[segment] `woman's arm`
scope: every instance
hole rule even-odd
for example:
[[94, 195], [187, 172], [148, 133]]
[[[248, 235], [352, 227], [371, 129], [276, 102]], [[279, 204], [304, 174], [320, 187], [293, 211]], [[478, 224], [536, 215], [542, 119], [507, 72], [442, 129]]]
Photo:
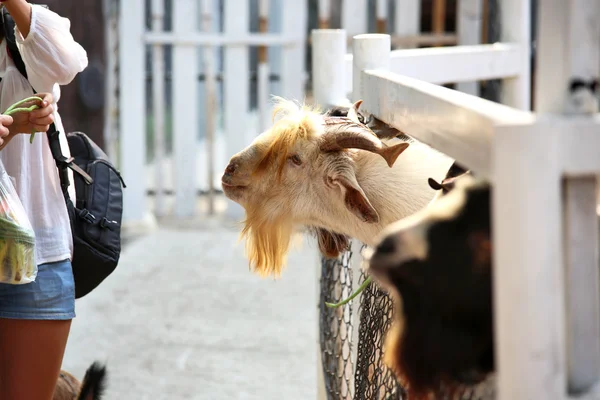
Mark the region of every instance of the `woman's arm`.
[[18, 29], [21, 33], [25, 39], [29, 34], [31, 23], [31, 5], [25, 0], [7, 0], [2, 2], [14, 20], [16, 25]]
[[54, 84], [65, 85], [70, 83], [78, 73], [87, 67], [88, 61], [86, 51], [74, 39], [70, 31], [70, 20], [59, 15], [54, 12], [39, 5], [31, 5], [25, 0], [7, 0], [4, 4], [15, 21], [16, 27], [15, 35], [17, 44], [27, 70], [29, 81], [38, 92], [51, 92]]

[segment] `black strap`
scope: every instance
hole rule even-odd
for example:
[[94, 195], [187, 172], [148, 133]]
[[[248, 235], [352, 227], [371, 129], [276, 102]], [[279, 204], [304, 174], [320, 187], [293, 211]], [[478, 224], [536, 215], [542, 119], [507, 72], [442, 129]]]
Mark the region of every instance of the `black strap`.
[[[68, 196], [67, 190], [70, 185], [67, 168], [69, 168], [83, 177], [86, 183], [90, 184], [94, 181], [86, 172], [73, 162], [73, 157], [67, 158], [62, 154], [59, 138], [60, 133], [53, 122], [47, 132], [49, 146], [59, 172], [59, 176], [62, 190], [64, 195]], [[14, 33], [15, 23], [5, 7], [3, 7], [0, 14], [1, 22], [4, 33], [7, 43], [7, 50], [12, 59], [16, 67], [23, 76], [28, 79], [25, 65], [19, 52]], [[37, 94], [36, 90], [31, 86], [34, 94]]]

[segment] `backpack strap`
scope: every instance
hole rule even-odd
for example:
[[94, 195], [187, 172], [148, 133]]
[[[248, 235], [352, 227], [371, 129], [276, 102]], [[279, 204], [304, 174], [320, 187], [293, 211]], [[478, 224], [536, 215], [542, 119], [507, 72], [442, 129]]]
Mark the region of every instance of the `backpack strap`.
[[[94, 181], [88, 174], [75, 163], [73, 157], [68, 158], [63, 155], [60, 144], [59, 137], [60, 132], [56, 128], [56, 126], [53, 122], [47, 132], [49, 146], [59, 172], [59, 176], [62, 190], [64, 195], [68, 196], [67, 190], [70, 185], [67, 168], [71, 169], [82, 176], [86, 183], [90, 184]], [[1, 16], [2, 20], [2, 26], [7, 44], [7, 51], [19, 72], [28, 80], [28, 77], [25, 65], [17, 46], [15, 35], [15, 22], [4, 6], [2, 8]], [[35, 95], [37, 91], [32, 87], [32, 89]]]
[[63, 155], [59, 139], [60, 132], [57, 130], [55, 125], [53, 122], [47, 132], [48, 141], [51, 152], [59, 172], [59, 177], [63, 193], [68, 196], [67, 190], [70, 184], [67, 167], [75, 173], [80, 174], [87, 184], [93, 183], [92, 177], [76, 164], [73, 157], [68, 158]]

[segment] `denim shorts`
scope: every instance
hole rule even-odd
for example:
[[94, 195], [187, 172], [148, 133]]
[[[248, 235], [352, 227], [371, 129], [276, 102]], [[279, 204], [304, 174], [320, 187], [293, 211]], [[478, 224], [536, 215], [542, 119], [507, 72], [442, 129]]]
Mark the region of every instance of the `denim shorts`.
[[70, 259], [39, 265], [36, 279], [32, 283], [17, 285], [0, 283], [0, 318], [40, 320], [67, 320], [75, 318], [75, 302], [74, 279]]

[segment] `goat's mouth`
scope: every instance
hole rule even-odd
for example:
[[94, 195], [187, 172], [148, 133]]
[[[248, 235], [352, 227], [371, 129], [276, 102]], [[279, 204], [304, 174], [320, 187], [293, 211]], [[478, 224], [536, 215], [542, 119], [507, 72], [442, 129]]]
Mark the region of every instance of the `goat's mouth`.
[[238, 200], [246, 188], [246, 186], [242, 185], [236, 185], [229, 183], [228, 183], [223, 180], [222, 179], [221, 183], [225, 196], [232, 200]]

